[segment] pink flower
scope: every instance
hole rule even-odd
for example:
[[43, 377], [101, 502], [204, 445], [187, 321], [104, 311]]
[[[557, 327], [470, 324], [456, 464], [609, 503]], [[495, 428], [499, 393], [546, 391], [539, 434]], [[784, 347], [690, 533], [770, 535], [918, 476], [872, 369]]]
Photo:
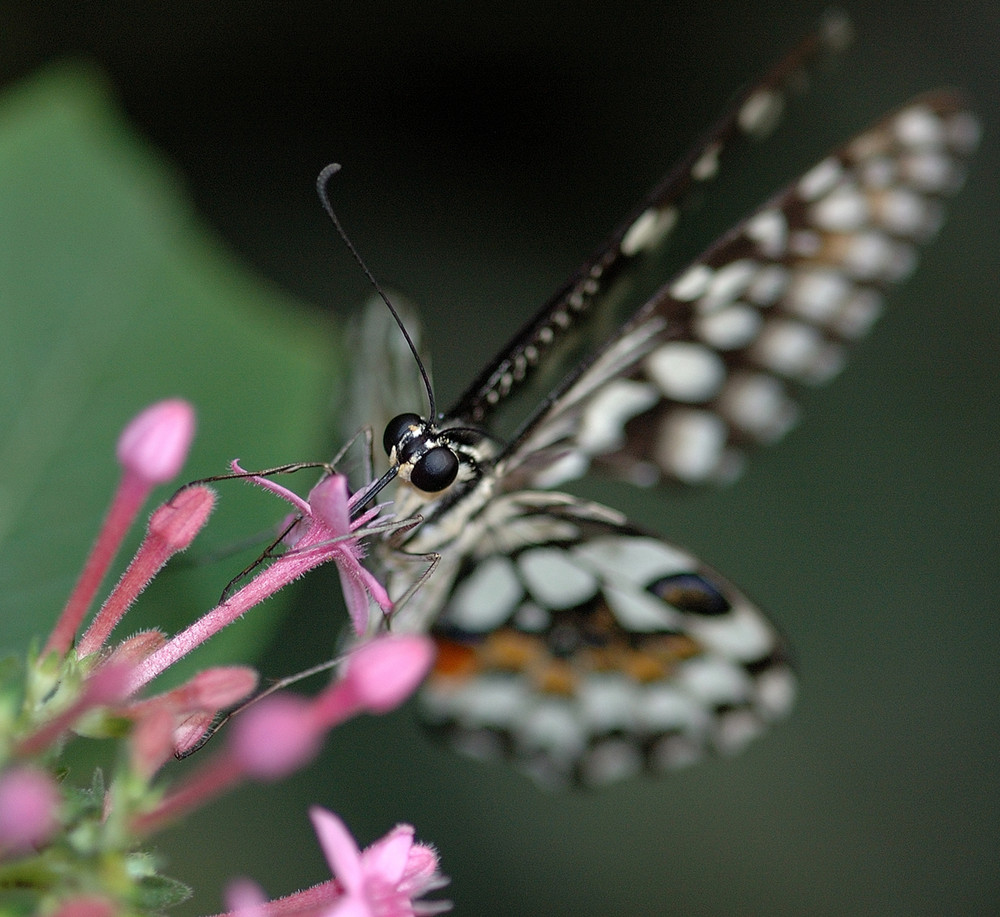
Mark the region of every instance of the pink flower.
[[314, 524], [319, 521], [329, 529], [331, 537], [339, 547], [338, 555], [334, 559], [355, 633], [360, 637], [368, 627], [368, 596], [372, 597], [386, 615], [392, 610], [392, 603], [384, 587], [361, 563], [365, 548], [358, 539], [350, 537], [378, 515], [379, 507], [370, 510], [351, 523], [351, 511], [354, 507], [354, 498], [348, 498], [347, 478], [335, 473], [322, 480], [309, 492], [309, 504], [312, 509]]
[[445, 902], [421, 902], [416, 900], [425, 893], [443, 886], [447, 881], [438, 872], [438, 858], [433, 848], [413, 841], [414, 828], [408, 825], [398, 825], [383, 838], [361, 852], [341, 820], [331, 812], [314, 806], [309, 812], [321, 846], [343, 894], [326, 913], [330, 917], [411, 917], [441, 912], [451, 906]]
[[[345, 596], [356, 632], [360, 635], [368, 629], [369, 596], [386, 616], [393, 607], [385, 589], [361, 563], [364, 552], [360, 539], [367, 533], [390, 531], [401, 524], [393, 519], [377, 520], [382, 507], [377, 505], [352, 521], [350, 517], [358, 496], [348, 498], [347, 482], [342, 475], [332, 474], [324, 477], [312, 490], [307, 501], [288, 489], [263, 477], [251, 476], [252, 481], [290, 503], [300, 517], [285, 538], [290, 548], [219, 605], [172, 639], [137, 666], [131, 689], [137, 690], [250, 609], [319, 565], [332, 561], [337, 565], [345, 591]], [[245, 476], [245, 472], [235, 460], [230, 466], [236, 474]]]

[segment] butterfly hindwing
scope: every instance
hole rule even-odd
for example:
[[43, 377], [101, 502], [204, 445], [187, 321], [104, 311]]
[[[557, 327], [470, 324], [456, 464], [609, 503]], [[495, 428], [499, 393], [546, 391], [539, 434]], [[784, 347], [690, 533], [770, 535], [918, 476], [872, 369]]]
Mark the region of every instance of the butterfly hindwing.
[[438, 644], [438, 660], [422, 694], [422, 707], [431, 725], [464, 751], [481, 755], [504, 754], [543, 783], [602, 783], [642, 771], [661, 771], [694, 761], [708, 752], [733, 752], [790, 708], [795, 684], [781, 638], [745, 596], [693, 556], [627, 523], [616, 511], [562, 494], [519, 492], [496, 499], [478, 521], [475, 545], [465, 554], [445, 604], [431, 631]]

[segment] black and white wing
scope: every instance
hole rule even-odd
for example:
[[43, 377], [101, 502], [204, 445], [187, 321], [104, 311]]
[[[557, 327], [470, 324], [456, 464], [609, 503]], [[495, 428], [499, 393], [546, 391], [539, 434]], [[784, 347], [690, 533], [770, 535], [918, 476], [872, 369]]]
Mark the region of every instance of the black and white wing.
[[438, 567], [391, 621], [396, 629], [431, 630], [440, 654], [422, 696], [429, 722], [468, 752], [507, 755], [543, 782], [594, 784], [690, 762], [711, 751], [734, 751], [789, 709], [796, 688], [782, 638], [744, 594], [690, 554], [631, 525], [613, 509], [544, 490], [599, 466], [641, 485], [666, 480], [688, 484], [733, 479], [748, 448], [777, 440], [796, 420], [799, 389], [832, 378], [850, 346], [878, 316], [885, 291], [912, 271], [918, 246], [938, 230], [945, 199], [959, 189], [979, 127], [960, 96], [943, 91], [918, 98], [839, 149], [729, 232], [671, 281], [636, 294], [635, 279], [663, 248], [682, 212], [688, 190], [714, 176], [732, 140], [765, 132], [809, 63], [843, 43], [844, 23], [834, 19], [746, 94], [595, 255], [537, 314], [442, 417], [397, 414], [385, 427], [385, 447], [397, 478], [395, 511], [420, 523], [379, 552], [394, 599], [411, 592], [415, 557], [436, 556]]
[[711, 752], [733, 753], [790, 708], [796, 687], [781, 638], [750, 601], [724, 579], [689, 554], [628, 524], [618, 512], [562, 494], [521, 492], [493, 500], [474, 521], [443, 608], [432, 629], [439, 655], [420, 699], [428, 723], [461, 750], [477, 756], [504, 756], [544, 785], [601, 784], [643, 772], [658, 772], [688, 764]]
[[[832, 11], [823, 22], [755, 83], [736, 95], [726, 111], [651, 192], [632, 211], [610, 237], [510, 340], [444, 415], [453, 421], [497, 430], [497, 415], [521, 400], [536, 404], [580, 356], [592, 351], [627, 315], [631, 281], [650, 253], [660, 256], [676, 236], [689, 204], [744, 146], [767, 137], [781, 120], [789, 99], [806, 91], [814, 70], [850, 45], [852, 28], [844, 16]], [[623, 301], [624, 314], [620, 315], [611, 303]]]
[[978, 124], [961, 97], [945, 91], [916, 99], [833, 153], [716, 243], [705, 254], [652, 297], [593, 355], [558, 385], [512, 439], [497, 463], [507, 486], [551, 486], [582, 475], [593, 462], [641, 485], [664, 479], [688, 483], [730, 480], [739, 473], [747, 449], [779, 439], [796, 421], [800, 388], [828, 381], [842, 367], [848, 346], [866, 333], [881, 311], [885, 290], [911, 274], [919, 245], [933, 236], [942, 222], [944, 201], [961, 186], [967, 159], [978, 142]]

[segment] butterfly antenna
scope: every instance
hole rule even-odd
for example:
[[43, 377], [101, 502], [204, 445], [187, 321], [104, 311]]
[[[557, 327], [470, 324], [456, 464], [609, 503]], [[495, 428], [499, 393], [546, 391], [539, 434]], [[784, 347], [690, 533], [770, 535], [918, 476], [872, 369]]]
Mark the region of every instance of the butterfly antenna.
[[386, 305], [399, 328], [415, 360], [422, 378], [429, 404], [429, 417], [432, 421], [437, 419], [435, 400], [429, 377], [415, 345], [397, 311], [382, 288], [369, 269], [344, 230], [330, 202], [328, 191], [328, 184], [331, 177], [340, 170], [341, 166], [337, 163], [331, 163], [322, 169], [317, 178], [317, 192], [324, 208], [334, 225], [335, 229], [350, 253], [362, 270], [378, 295]]

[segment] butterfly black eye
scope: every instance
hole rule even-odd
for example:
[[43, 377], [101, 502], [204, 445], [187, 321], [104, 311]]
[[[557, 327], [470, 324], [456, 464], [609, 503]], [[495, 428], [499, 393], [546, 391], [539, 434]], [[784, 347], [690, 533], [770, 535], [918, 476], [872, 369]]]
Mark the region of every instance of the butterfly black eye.
[[414, 413], [403, 413], [390, 420], [385, 429], [383, 437], [383, 444], [386, 454], [390, 454], [392, 450], [411, 426], [422, 424], [420, 416]]
[[410, 481], [418, 488], [426, 492], [437, 492], [445, 489], [454, 481], [458, 473], [459, 463], [457, 456], [448, 448], [444, 446], [437, 446], [430, 449], [417, 459], [410, 474]]

